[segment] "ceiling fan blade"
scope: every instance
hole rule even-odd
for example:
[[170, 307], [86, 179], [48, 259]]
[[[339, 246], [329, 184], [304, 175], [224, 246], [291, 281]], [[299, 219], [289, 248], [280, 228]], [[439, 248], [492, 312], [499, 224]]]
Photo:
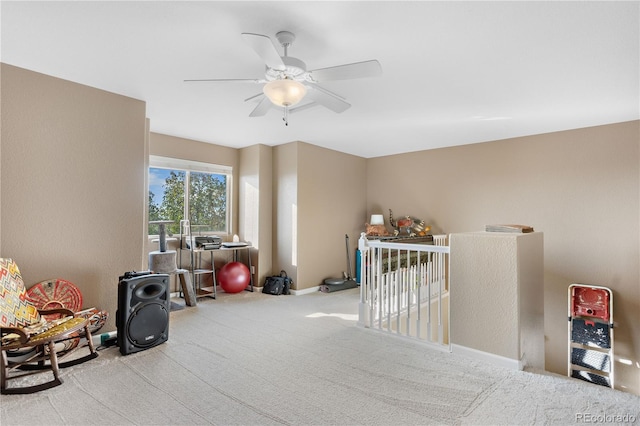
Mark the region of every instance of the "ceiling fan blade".
[[320, 104], [314, 101], [302, 105], [293, 107], [293, 108], [288, 109], [290, 114], [298, 112], [314, 107], [319, 106]]
[[262, 96], [265, 96], [264, 93], [261, 92], [257, 94], [245, 99], [244, 101], [246, 102], [252, 100], [256, 99]]
[[266, 80], [254, 79], [186, 79], [188, 80], [184, 80], [184, 82], [232, 82], [253, 83], [264, 83], [265, 81]]
[[380, 63], [376, 60], [369, 60], [366, 61], [354, 63], [319, 69], [309, 71], [308, 73], [314, 82], [320, 82], [332, 80], [341, 80], [368, 77], [374, 77], [382, 74], [382, 69]]
[[243, 38], [264, 61], [269, 68], [280, 70], [285, 70], [286, 67], [271, 39], [264, 35], [248, 33], [242, 33]]
[[340, 113], [348, 109], [351, 105], [338, 95], [333, 93], [326, 89], [314, 84], [306, 84], [308, 89], [306, 96], [310, 99], [337, 113]]
[[[249, 115], [249, 117], [253, 117], [264, 116], [271, 107], [272, 105], [271, 101], [265, 96], [263, 96], [263, 97], [259, 102], [257, 106], [254, 109]], [[255, 98], [255, 96], [250, 98], [247, 100]]]

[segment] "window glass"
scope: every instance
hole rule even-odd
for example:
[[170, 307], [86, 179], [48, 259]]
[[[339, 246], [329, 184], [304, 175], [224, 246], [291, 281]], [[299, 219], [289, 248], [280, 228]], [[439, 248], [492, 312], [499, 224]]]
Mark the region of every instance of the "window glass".
[[192, 229], [192, 233], [209, 232], [225, 232], [227, 229], [227, 219], [226, 204], [227, 206], [226, 176], [217, 174], [198, 172], [190, 172], [189, 187], [189, 217]]
[[[149, 221], [170, 220], [174, 222], [166, 227], [169, 234], [179, 234], [180, 221], [185, 217], [189, 217], [192, 234], [204, 233], [229, 233], [229, 214], [228, 201], [230, 190], [230, 170], [221, 166], [209, 165], [181, 160], [175, 160], [176, 167], [167, 167], [172, 164], [171, 159], [156, 157], [152, 157], [150, 161], [149, 174], [149, 193], [148, 197]], [[148, 235], [159, 235], [158, 225], [149, 224]]]

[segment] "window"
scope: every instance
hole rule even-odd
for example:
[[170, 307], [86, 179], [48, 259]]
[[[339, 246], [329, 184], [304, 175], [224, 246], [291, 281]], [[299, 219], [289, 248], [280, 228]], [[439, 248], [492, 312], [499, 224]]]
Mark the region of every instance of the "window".
[[[178, 234], [180, 221], [184, 218], [188, 218], [191, 225], [191, 232], [195, 234], [230, 233], [230, 210], [229, 206], [232, 170], [230, 167], [190, 161], [154, 156], [150, 156], [148, 176], [149, 184], [148, 204], [149, 222], [159, 220], [171, 220], [175, 223], [166, 226], [168, 234]], [[148, 235], [158, 235], [158, 225], [149, 224]]]

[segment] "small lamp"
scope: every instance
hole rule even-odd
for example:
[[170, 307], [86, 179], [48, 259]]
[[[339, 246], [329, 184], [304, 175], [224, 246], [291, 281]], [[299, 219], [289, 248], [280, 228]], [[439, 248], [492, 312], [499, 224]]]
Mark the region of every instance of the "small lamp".
[[384, 219], [383, 215], [379, 214], [372, 214], [371, 217], [370, 224], [373, 225], [384, 225]]
[[296, 104], [302, 100], [306, 93], [306, 87], [299, 82], [288, 78], [275, 80], [269, 82], [264, 85], [263, 90], [264, 93], [274, 105], [284, 107], [290, 107]]

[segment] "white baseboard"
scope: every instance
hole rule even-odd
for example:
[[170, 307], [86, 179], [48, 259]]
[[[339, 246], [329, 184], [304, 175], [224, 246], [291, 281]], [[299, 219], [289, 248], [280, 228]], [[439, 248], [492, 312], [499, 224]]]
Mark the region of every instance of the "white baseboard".
[[453, 344], [451, 344], [451, 352], [488, 363], [497, 366], [517, 370], [523, 370], [524, 366], [523, 360], [513, 359], [475, 349]]
[[307, 288], [299, 290], [291, 290], [291, 294], [294, 295], [302, 295], [311, 293], [318, 292], [320, 288], [320, 286], [315, 286], [313, 287]]
[[[321, 286], [314, 286], [316, 287], [312, 287], [299, 290], [291, 290], [291, 295], [297, 295], [295, 296], [302, 295], [317, 292], [319, 291], [320, 287]], [[170, 297], [179, 297], [180, 293], [177, 291], [173, 292], [170, 292]], [[263, 287], [258, 287], [254, 285], [253, 290], [255, 292], [262, 292]]]

